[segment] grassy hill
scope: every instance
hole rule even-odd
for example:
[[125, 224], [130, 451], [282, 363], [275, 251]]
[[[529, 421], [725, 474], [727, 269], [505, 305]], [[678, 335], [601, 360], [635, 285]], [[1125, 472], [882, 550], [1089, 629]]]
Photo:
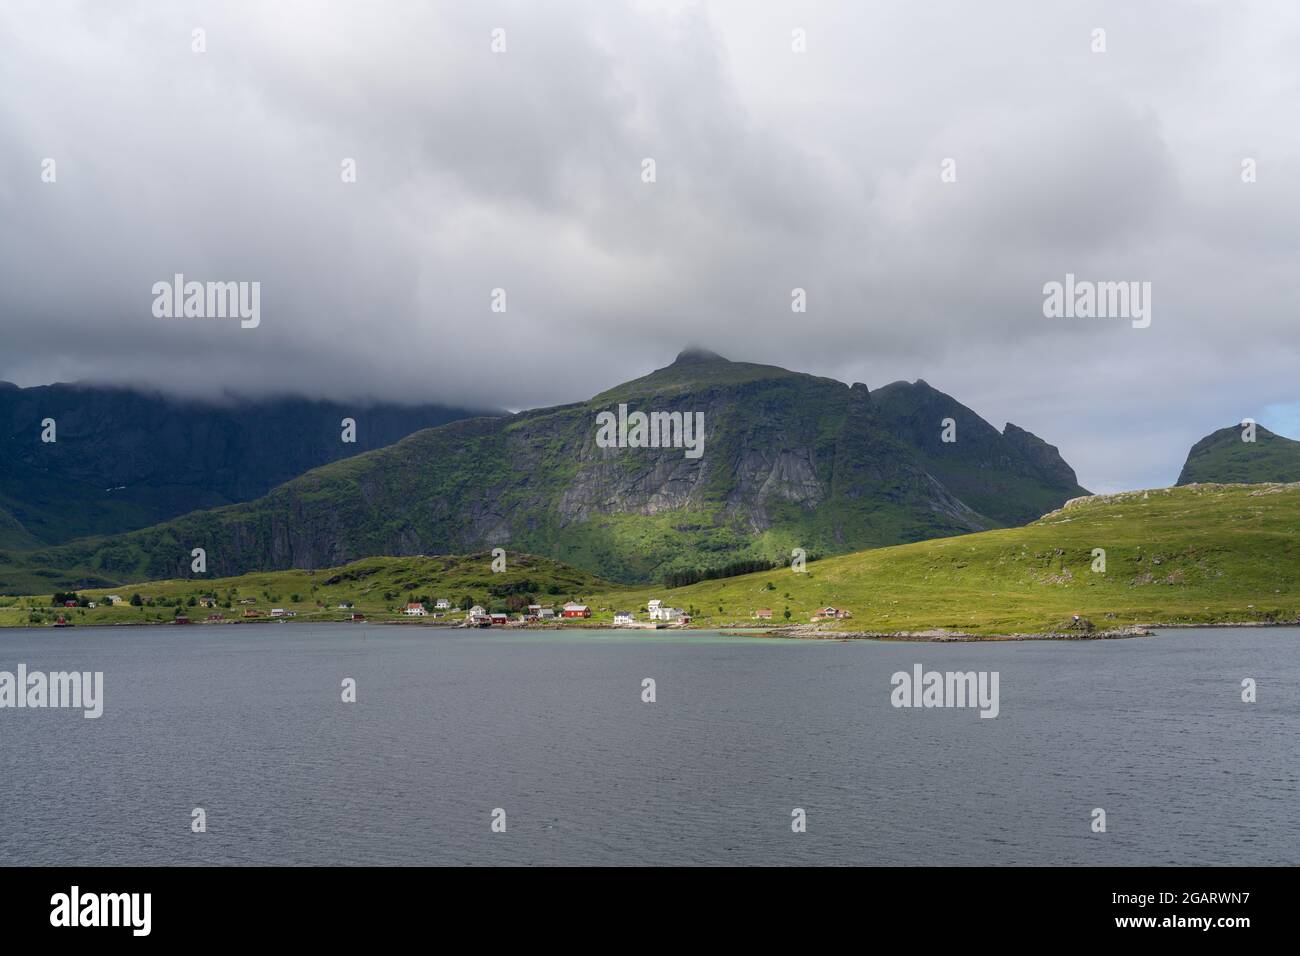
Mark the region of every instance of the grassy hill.
[[[341, 603], [350, 602], [370, 620], [399, 619], [408, 600], [423, 601], [431, 611], [437, 598], [448, 598], [455, 606], [467, 598], [491, 610], [505, 610], [534, 598], [541, 603], [557, 605], [598, 591], [609, 592], [611, 584], [550, 559], [508, 552], [505, 572], [493, 573], [491, 552], [462, 556], [375, 557], [338, 568], [254, 573], [231, 578], [194, 578], [163, 580], [124, 587], [78, 591], [78, 595], [101, 605], [94, 609], [51, 610], [52, 593], [0, 599], [0, 627], [52, 623], [60, 613], [70, 617], [75, 625], [158, 623], [172, 621], [178, 610], [198, 622], [215, 613], [241, 620], [244, 610], [256, 610], [266, 615], [272, 607], [295, 611], [298, 621], [347, 620], [353, 611], [338, 608]], [[106, 606], [105, 596], [116, 593], [128, 603], [114, 607]], [[201, 597], [216, 596], [217, 607], [199, 607]], [[146, 602], [137, 607], [129, 603], [135, 594]]]
[[1197, 442], [1190, 451], [1177, 482], [1180, 486], [1198, 482], [1239, 483], [1284, 482], [1300, 481], [1300, 442], [1276, 434], [1256, 425], [1255, 442], [1242, 441], [1243, 429], [1238, 424], [1217, 431]]
[[[1300, 614], [1300, 485], [1203, 485], [1082, 498], [1026, 526], [877, 549], [811, 562], [805, 574], [783, 569], [703, 582], [679, 589], [615, 586], [549, 559], [511, 555], [507, 574], [491, 574], [489, 553], [460, 558], [372, 558], [329, 571], [268, 572], [215, 581], [175, 580], [115, 589], [125, 597], [136, 592], [173, 601], [211, 592], [225, 598], [255, 597], [261, 610], [273, 606], [297, 609], [302, 619], [338, 619], [337, 603], [352, 600], [373, 620], [396, 616], [393, 610], [408, 599], [473, 596], [478, 603], [503, 605], [510, 595], [534, 594], [546, 604], [581, 599], [595, 609], [593, 624], [609, 623], [615, 610], [642, 612], [651, 597], [694, 611], [696, 627], [752, 626], [756, 608], [773, 608], [773, 624], [805, 624], [818, 607], [832, 605], [850, 610], [854, 618], [824, 626], [844, 631], [909, 632], [942, 629], [985, 636], [1062, 631], [1077, 613], [1102, 630], [1126, 625], [1296, 620]], [[79, 611], [78, 624], [171, 619], [174, 607]], [[32, 607], [49, 605], [48, 595], [36, 598], [0, 599], [0, 624], [26, 624]], [[1095, 548], [1105, 549], [1105, 573], [1092, 572]]]
[[[1133, 624], [1295, 620], [1300, 614], [1300, 485], [1205, 485], [1083, 498], [1022, 528], [998, 530], [843, 555], [809, 563], [806, 575], [783, 570], [704, 582], [672, 591], [650, 588], [591, 596], [593, 603], [639, 611], [651, 597], [695, 611], [698, 625], [752, 624], [756, 608], [773, 608], [773, 623], [782, 623], [788, 607], [791, 623], [806, 623], [817, 608], [828, 605], [850, 609], [854, 618], [826, 626], [833, 629], [884, 632], [946, 629], [982, 635], [1050, 632], [1065, 628], [1077, 613], [1101, 629]], [[1092, 573], [1093, 548], [1106, 549], [1106, 573]]]

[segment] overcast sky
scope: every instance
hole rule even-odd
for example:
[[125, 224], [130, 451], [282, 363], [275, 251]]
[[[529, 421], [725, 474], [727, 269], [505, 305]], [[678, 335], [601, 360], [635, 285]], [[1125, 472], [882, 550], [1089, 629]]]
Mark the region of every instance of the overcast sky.
[[[685, 344], [868, 385], [922, 377], [1000, 426], [1008, 419], [1056, 444], [1092, 491], [1172, 484], [1193, 441], [1246, 416], [1300, 438], [1300, 55], [1300, 5], [1293, 3], [804, 2], [654, 3], [65, 2], [6, 0], [0, 14], [0, 378], [27, 385], [79, 380], [126, 382], [189, 392], [289, 390], [324, 397], [471, 402], [518, 408], [574, 401], [668, 363]], [[1042, 285], [1070, 272], [1082, 279], [1151, 281], [1152, 325], [1138, 330], [1126, 319], [1044, 318]], [[154, 318], [152, 286], [180, 271], [189, 279], [261, 282], [261, 322]], [[792, 288], [807, 289], [807, 314], [791, 313]], [[505, 288], [507, 312], [490, 311], [492, 289]], [[1242, 182], [1244, 158], [1256, 160], [1257, 182]], [[344, 159], [356, 159], [357, 182], [342, 182]], [[656, 160], [656, 182], [641, 181], [645, 157]], [[955, 159], [956, 182], [942, 182], [941, 162]], [[493, 29], [504, 29], [506, 52], [492, 52]], [[56, 182], [42, 182], [44, 159], [55, 159]], [[806, 53], [793, 51], [793, 30], [806, 30]], [[205, 30], [206, 53], [193, 52], [195, 28]], [[1095, 29], [1105, 29], [1105, 53], [1093, 52]]]

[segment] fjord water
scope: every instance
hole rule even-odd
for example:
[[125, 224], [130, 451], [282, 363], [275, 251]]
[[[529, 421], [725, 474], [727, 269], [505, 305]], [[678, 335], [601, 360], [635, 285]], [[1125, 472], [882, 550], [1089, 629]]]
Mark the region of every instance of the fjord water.
[[[1102, 642], [961, 644], [789, 641], [708, 633], [464, 631], [421, 627], [274, 625], [0, 631], [0, 669], [104, 671], [104, 716], [86, 720], [79, 711], [0, 709], [0, 864], [1294, 864], [1300, 861], [1300, 706], [1300, 629], [1170, 630], [1148, 638]], [[889, 677], [917, 663], [928, 669], [1000, 672], [1000, 715], [982, 720], [974, 709], [894, 709]], [[347, 676], [357, 680], [357, 703], [342, 703], [340, 684]], [[1241, 681], [1258, 681], [1258, 703], [1241, 702]], [[791, 832], [791, 810], [807, 810], [807, 833]], [[194, 807], [206, 809], [207, 833], [190, 832]], [[1107, 833], [1090, 832], [1091, 811], [1106, 810]], [[489, 830], [494, 807], [506, 810], [506, 833]], [[657, 702], [642, 703], [642, 678], [656, 680]]]

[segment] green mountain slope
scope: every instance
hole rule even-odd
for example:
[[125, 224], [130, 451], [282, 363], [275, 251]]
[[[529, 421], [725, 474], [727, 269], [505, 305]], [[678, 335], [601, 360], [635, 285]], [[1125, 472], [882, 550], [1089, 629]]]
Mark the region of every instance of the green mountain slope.
[[[467, 419], [417, 433], [392, 446], [315, 469], [252, 502], [188, 515], [142, 531], [27, 553], [0, 552], [0, 591], [46, 590], [45, 582], [67, 586], [177, 577], [188, 574], [191, 548], [205, 548], [210, 574], [336, 566], [370, 554], [465, 553], [499, 545], [552, 557], [616, 581], [657, 581], [666, 571], [712, 567], [743, 559], [787, 560], [796, 546], [815, 556], [974, 531], [1036, 516], [1083, 492], [1052, 447], [1019, 430], [1002, 435], [957, 402], [926, 386], [911, 397], [895, 389], [884, 406], [866, 388], [768, 366], [738, 363], [698, 351], [684, 353], [671, 365], [583, 402], [496, 418]], [[689, 458], [682, 448], [598, 447], [596, 417], [622, 403], [638, 410], [705, 415], [703, 455]], [[945, 414], [961, 417], [957, 443], [930, 450], [925, 421], [935, 437]]]
[[33, 547], [39, 544], [17, 519], [0, 507], [0, 548], [22, 548]]
[[1196, 443], [1191, 449], [1176, 484], [1185, 485], [1198, 482], [1243, 483], [1284, 482], [1300, 481], [1300, 442], [1273, 433], [1257, 424], [1254, 442], [1242, 441], [1243, 429], [1239, 424], [1213, 432]]
[[[24, 388], [0, 382], [0, 548], [31, 547], [142, 528], [188, 512], [252, 499], [313, 467], [390, 444], [418, 430], [481, 413], [435, 405], [346, 404], [290, 398], [196, 402], [125, 389], [65, 384]], [[342, 442], [341, 420], [346, 417], [356, 420], [356, 443]], [[41, 441], [44, 420], [55, 421], [57, 442]]]
[[[1296, 621], [1300, 614], [1300, 484], [1283, 485], [1204, 485], [1099, 496], [1077, 500], [1025, 527], [991, 531], [833, 557], [809, 564], [802, 575], [787, 569], [699, 583], [681, 589], [641, 588], [588, 596], [593, 604], [638, 610], [652, 597], [695, 612], [697, 625], [753, 624], [756, 609], [772, 608], [774, 623], [804, 623], [822, 606], [850, 609], [853, 619], [824, 625], [832, 629], [877, 632], [921, 631], [938, 628], [981, 635], [1069, 631], [1075, 613], [1103, 629], [1135, 624]], [[1105, 550], [1105, 572], [1093, 572], [1094, 548]]]

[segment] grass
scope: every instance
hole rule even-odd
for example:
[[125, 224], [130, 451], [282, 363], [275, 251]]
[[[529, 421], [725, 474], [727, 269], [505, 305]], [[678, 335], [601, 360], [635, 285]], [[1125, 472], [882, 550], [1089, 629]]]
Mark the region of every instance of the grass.
[[[1138, 625], [1292, 621], [1300, 617], [1300, 485], [1203, 485], [1098, 496], [1080, 500], [1029, 525], [853, 553], [809, 563], [805, 574], [783, 569], [703, 582], [679, 589], [617, 586], [548, 558], [508, 554], [506, 574], [491, 573], [489, 552], [465, 557], [370, 558], [333, 570], [266, 572], [213, 581], [184, 579], [81, 592], [97, 600], [107, 593], [140, 593], [173, 601], [207, 593], [238, 599], [253, 596], [260, 611], [275, 606], [299, 611], [299, 620], [345, 619], [337, 604], [348, 599], [371, 620], [397, 619], [407, 599], [473, 596], [479, 604], [501, 606], [510, 590], [558, 605], [571, 597], [593, 606], [592, 625], [610, 624], [615, 610], [642, 611], [651, 597], [693, 611], [695, 627], [755, 626], [754, 611], [761, 607], [774, 609], [772, 624], [805, 624], [818, 607], [832, 605], [852, 611], [852, 619], [823, 625], [830, 630], [894, 633], [944, 629], [982, 636], [1057, 632], [1079, 614], [1101, 629]], [[75, 623], [135, 623], [170, 620], [174, 607], [104, 608], [76, 613]], [[0, 624], [25, 625], [34, 609], [49, 623], [49, 596], [0, 599]], [[1093, 572], [1094, 548], [1105, 550], [1105, 572]], [[185, 607], [196, 620], [213, 612]]]
[[[484, 552], [472, 555], [364, 559], [339, 568], [315, 571], [299, 570], [254, 573], [226, 578], [195, 577], [78, 591], [79, 596], [97, 603], [97, 608], [51, 609], [52, 593], [0, 599], [0, 627], [51, 623], [62, 614], [78, 625], [167, 623], [180, 611], [197, 623], [216, 613], [242, 622], [244, 610], [255, 610], [266, 616], [273, 607], [296, 611], [296, 621], [347, 621], [354, 611], [365, 614], [368, 620], [408, 620], [402, 612], [408, 600], [423, 601], [431, 612], [439, 597], [458, 605], [466, 598], [491, 610], [505, 610], [513, 595], [516, 603], [531, 597], [544, 604], [560, 604], [612, 586], [600, 579], [546, 558], [507, 552], [505, 572], [492, 572], [492, 553]], [[137, 593], [150, 604], [106, 606], [105, 599], [113, 593], [127, 602]], [[207, 608], [198, 603], [205, 596], [216, 596], [217, 607]], [[339, 608], [343, 602], [353, 603], [354, 609]], [[458, 612], [447, 619], [464, 617]]]
[[[920, 631], [939, 628], [985, 636], [1052, 632], [1067, 626], [1076, 613], [1104, 629], [1136, 624], [1179, 624], [1296, 620], [1300, 615], [1300, 485], [1208, 485], [1090, 497], [1023, 527], [939, 539], [833, 557], [809, 564], [803, 575], [787, 569], [703, 582], [676, 590], [637, 588], [593, 596], [594, 604], [617, 602], [639, 609], [652, 597], [695, 611], [694, 624], [707, 627], [754, 623], [754, 610], [772, 608], [774, 622], [804, 623], [820, 607], [831, 605], [851, 610], [853, 619], [824, 625], [829, 629], [881, 632]], [[1105, 573], [1093, 572], [1093, 549], [1105, 549]]]

